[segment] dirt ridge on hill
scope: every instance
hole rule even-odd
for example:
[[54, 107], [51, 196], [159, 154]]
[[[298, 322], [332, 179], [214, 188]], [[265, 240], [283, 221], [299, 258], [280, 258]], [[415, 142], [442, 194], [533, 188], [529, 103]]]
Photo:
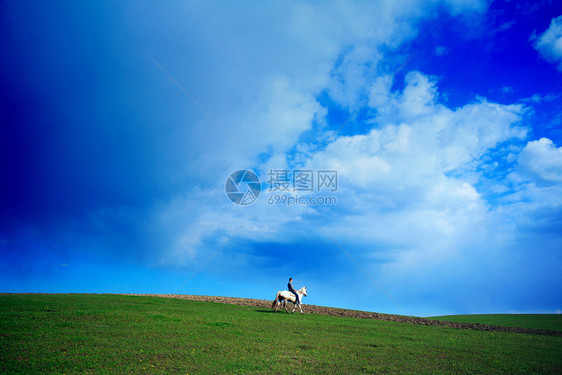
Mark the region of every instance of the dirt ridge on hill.
[[[444, 326], [457, 329], [467, 329], [483, 331], [491, 331], [532, 334], [555, 336], [562, 337], [562, 331], [539, 329], [533, 329], [518, 327], [510, 327], [473, 323], [467, 323], [444, 321], [408, 316], [385, 314], [355, 310], [303, 304], [303, 310], [307, 313], [312, 313], [324, 315], [380, 320], [423, 325], [440, 326]], [[182, 299], [197, 301], [211, 302], [270, 309], [273, 301], [256, 299], [211, 296], [189, 295], [151, 294], [124, 294], [135, 296], [147, 296]]]

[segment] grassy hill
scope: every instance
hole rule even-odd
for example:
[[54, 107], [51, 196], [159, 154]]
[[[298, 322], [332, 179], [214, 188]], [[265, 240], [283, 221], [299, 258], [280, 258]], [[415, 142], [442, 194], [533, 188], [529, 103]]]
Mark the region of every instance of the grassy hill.
[[110, 295], [0, 295], [0, 373], [176, 373], [180, 374], [211, 373], [395, 373], [559, 373], [562, 366], [562, 337], [515, 333], [460, 330], [444, 327], [309, 314], [302, 315], [274, 314], [268, 309], [205, 302], [149, 297]]
[[562, 331], [562, 314], [476, 314], [472, 315], [455, 315], [432, 317], [428, 319], [468, 323], [473, 323], [486, 324], [509, 327], [519, 327], [537, 329], [544, 329]]

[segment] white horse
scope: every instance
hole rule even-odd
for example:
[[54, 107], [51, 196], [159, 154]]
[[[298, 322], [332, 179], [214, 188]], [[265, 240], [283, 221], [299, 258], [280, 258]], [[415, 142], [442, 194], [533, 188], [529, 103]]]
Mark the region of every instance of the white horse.
[[287, 301], [291, 302], [294, 304], [292, 312], [293, 314], [297, 306], [299, 307], [301, 314], [303, 314], [303, 311], [301, 305], [302, 300], [303, 296], [307, 296], [307, 291], [306, 287], [303, 287], [296, 292], [299, 296], [299, 302], [297, 305], [295, 295], [289, 291], [278, 291], [274, 300], [271, 309], [275, 308], [275, 312], [277, 312], [278, 306], [283, 302], [284, 309], [288, 314], [287, 307]]

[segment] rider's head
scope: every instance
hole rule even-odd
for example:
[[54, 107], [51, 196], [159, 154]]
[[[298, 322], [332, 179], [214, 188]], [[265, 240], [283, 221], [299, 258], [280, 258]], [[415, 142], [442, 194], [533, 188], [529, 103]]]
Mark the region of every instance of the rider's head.
[[290, 283], [293, 279], [294, 278], [289, 278]]

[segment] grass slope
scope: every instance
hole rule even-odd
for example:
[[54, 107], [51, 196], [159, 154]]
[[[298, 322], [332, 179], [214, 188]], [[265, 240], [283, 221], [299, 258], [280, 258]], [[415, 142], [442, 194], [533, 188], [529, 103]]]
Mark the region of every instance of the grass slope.
[[0, 295], [0, 373], [221, 373], [266, 373], [270, 374], [293, 373], [469, 373], [557, 373], [562, 367], [562, 337], [499, 332], [474, 331], [373, 320], [325, 316], [314, 314], [292, 315], [256, 308], [196, 301], [115, 295]]
[[510, 327], [519, 327], [535, 329], [544, 329], [562, 331], [562, 314], [475, 314], [471, 315], [455, 315], [431, 317], [431, 319], [446, 321], [469, 323], [475, 323], [486, 324]]

